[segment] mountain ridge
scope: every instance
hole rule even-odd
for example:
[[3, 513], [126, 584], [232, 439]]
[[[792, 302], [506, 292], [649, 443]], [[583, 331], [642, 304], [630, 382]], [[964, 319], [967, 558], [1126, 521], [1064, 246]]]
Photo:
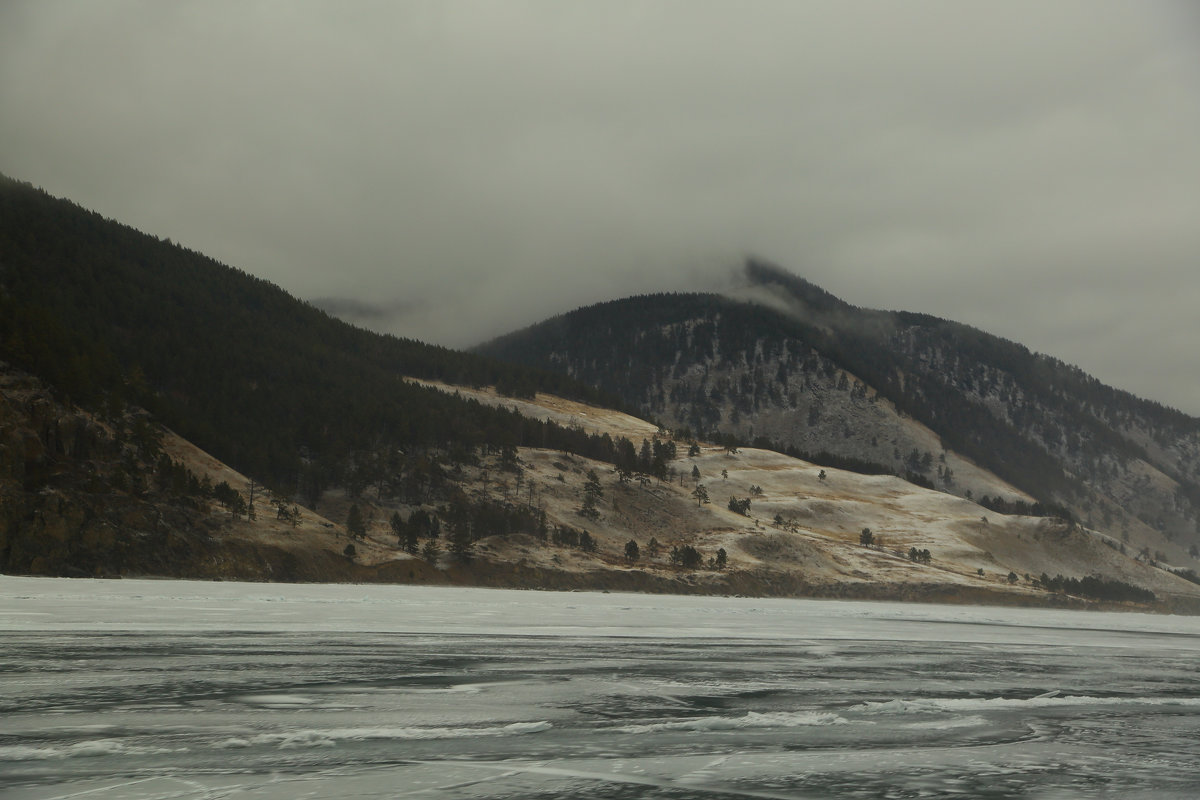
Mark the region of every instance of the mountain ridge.
[[[858, 309], [775, 267], [752, 261], [746, 267], [747, 282], [732, 298], [701, 294], [644, 296], [581, 308], [480, 345], [476, 351], [520, 363], [561, 370], [586, 382], [607, 386], [643, 413], [711, 435], [727, 434], [811, 453], [821, 450], [878, 463], [901, 475], [915, 472], [954, 492], [957, 484], [923, 457], [938, 448], [918, 447], [919, 464], [911, 464], [913, 442], [895, 434], [896, 421], [867, 436], [899, 438], [900, 446], [862, 446], [863, 404], [891, 403], [896, 417], [915, 419], [936, 433], [945, 452], [960, 454], [1049, 505], [1071, 508], [1074, 514], [1153, 548], [1194, 548], [1200, 516], [1200, 421], [1179, 411], [1107, 386], [1072, 366], [976, 328], [922, 314]], [[762, 302], [761, 289], [775, 291], [776, 302]]]
[[[565, 316], [554, 323], [592, 356], [532, 368], [354, 329], [261, 280], [10, 180], [0, 181], [0, 359], [0, 453], [0, 571], [85, 576], [158, 575], [265, 580], [375, 580], [542, 587], [846, 597], [1179, 609], [1200, 608], [1200, 592], [1177, 548], [1133, 558], [1122, 541], [1062, 516], [960, 452], [943, 447], [936, 414], [955, 405], [921, 403], [944, 379], [916, 368], [931, 350], [921, 336], [941, 330], [933, 321], [853, 308], [819, 288], [759, 265], [755, 291], [794, 313], [787, 316], [734, 298], [684, 293], [610, 302], [584, 327]], [[1144, 468], [1143, 502], [1159, 502], [1167, 477], [1151, 465], [1179, 449], [1136, 405], [1118, 408], [1145, 443], [1118, 454]], [[1036, 414], [1072, 403], [1030, 383], [1042, 405], [1012, 413]], [[1068, 488], [1081, 484], [1045, 451], [1046, 474]], [[904, 334], [893, 348], [904, 369], [889, 371], [876, 342]], [[1012, 440], [1009, 455], [1038, 467], [1030, 441]], [[975, 487], [988, 508], [950, 494]], [[623, 412], [647, 401], [657, 412], [638, 419]], [[631, 306], [651, 323], [630, 325]], [[1012, 425], [995, 419], [981, 436]], [[874, 464], [908, 479], [870, 473]], [[851, 337], [841, 330], [856, 321], [863, 330]], [[781, 446], [784, 433], [808, 435]]]

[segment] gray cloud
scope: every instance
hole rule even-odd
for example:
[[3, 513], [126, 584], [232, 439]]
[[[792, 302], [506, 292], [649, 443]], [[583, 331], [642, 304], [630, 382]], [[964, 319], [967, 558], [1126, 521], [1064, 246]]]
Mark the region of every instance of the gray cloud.
[[1190, 2], [1022, 1], [986, 5], [955, 2], [511, 2], [297, 3], [296, 2], [8, 2], [0, 10], [0, 171], [260, 275], [305, 298], [341, 298], [363, 304], [352, 319], [378, 329], [459, 347], [581, 304], [644, 291], [722, 288], [731, 265], [747, 253], [760, 253], [857, 305], [918, 310], [967, 322], [1077, 364], [1108, 382], [1200, 414], [1200, 268], [1200, 22]]
[[386, 304], [375, 303], [351, 297], [319, 297], [308, 301], [313, 305], [329, 314], [358, 325], [375, 328], [386, 328], [409, 314], [416, 312], [421, 308], [420, 304], [402, 302]]

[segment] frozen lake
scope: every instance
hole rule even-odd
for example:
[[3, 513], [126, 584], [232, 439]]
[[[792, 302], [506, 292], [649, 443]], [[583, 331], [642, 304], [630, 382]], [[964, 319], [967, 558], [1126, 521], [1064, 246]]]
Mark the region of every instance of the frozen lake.
[[1200, 618], [869, 603], [394, 587], [0, 578], [0, 797], [10, 800], [133, 798], [590, 798], [1059, 798], [1115, 797], [1196, 798], [1200, 793]]

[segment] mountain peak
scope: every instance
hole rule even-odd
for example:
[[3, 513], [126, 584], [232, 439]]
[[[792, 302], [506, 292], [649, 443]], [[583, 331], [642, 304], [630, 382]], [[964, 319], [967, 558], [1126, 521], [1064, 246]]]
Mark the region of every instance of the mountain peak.
[[770, 291], [775, 297], [785, 300], [794, 310], [797, 305], [810, 312], [822, 312], [850, 310], [854, 307], [814, 284], [770, 262], [751, 256], [746, 262], [743, 272], [750, 290], [763, 289]]

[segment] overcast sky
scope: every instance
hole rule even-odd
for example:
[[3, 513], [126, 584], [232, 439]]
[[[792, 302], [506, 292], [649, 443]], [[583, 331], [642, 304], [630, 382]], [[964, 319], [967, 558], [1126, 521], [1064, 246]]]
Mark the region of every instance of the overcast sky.
[[718, 289], [746, 254], [763, 256], [859, 306], [920, 311], [966, 322], [1078, 365], [1107, 382], [1200, 415], [1200, 12], [1191, 0], [970, 1], [588, 2], [336, 2], [4, 0], [0, 7], [0, 171], [255, 274], [375, 329], [461, 347], [580, 305], [644, 291]]

